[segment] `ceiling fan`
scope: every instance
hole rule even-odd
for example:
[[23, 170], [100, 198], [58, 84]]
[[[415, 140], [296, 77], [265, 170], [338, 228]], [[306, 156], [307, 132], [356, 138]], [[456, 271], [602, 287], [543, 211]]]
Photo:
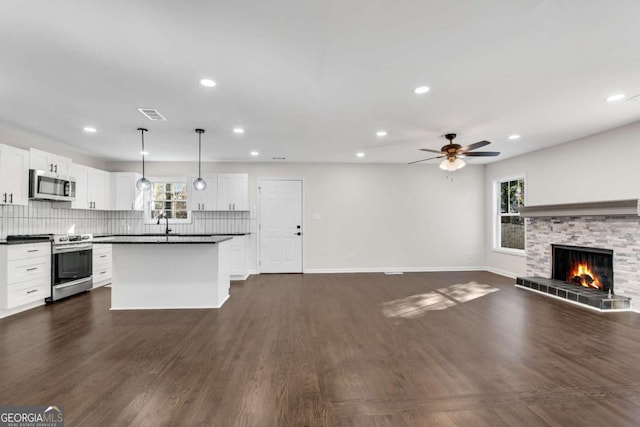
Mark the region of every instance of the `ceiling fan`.
[[463, 147], [458, 144], [454, 144], [453, 141], [457, 135], [453, 133], [444, 135], [449, 142], [448, 144], [443, 146], [440, 151], [428, 149], [419, 149], [422, 151], [442, 154], [438, 156], [411, 162], [409, 164], [418, 163], [434, 159], [445, 158], [440, 164], [440, 168], [444, 170], [453, 171], [460, 169], [465, 166], [466, 163], [461, 159], [465, 157], [489, 157], [498, 156], [500, 152], [491, 151], [477, 152], [471, 152], [471, 151], [490, 144], [490, 142], [485, 140], [474, 143]]

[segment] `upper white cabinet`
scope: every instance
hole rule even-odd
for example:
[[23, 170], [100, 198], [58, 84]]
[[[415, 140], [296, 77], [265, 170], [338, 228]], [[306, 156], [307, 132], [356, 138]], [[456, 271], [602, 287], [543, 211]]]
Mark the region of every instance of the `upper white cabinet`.
[[128, 210], [141, 211], [144, 209], [144, 203], [143, 192], [137, 189], [136, 182], [143, 176], [139, 173], [121, 172], [111, 173], [112, 199], [112, 209], [120, 211]]
[[75, 201], [71, 203], [71, 209], [84, 209], [107, 210], [111, 208], [111, 199], [110, 195], [111, 183], [108, 172], [77, 164], [73, 164], [71, 168], [71, 175], [76, 179], [76, 194]]
[[249, 210], [248, 195], [248, 174], [217, 174], [217, 210], [222, 211], [229, 211], [233, 210], [240, 211], [244, 211]]
[[28, 205], [29, 168], [29, 151], [1, 144], [0, 145], [0, 204], [7, 204]]
[[42, 151], [37, 149], [31, 148], [30, 151], [30, 169], [33, 169], [65, 175], [74, 175], [70, 174], [72, 162], [70, 158], [65, 157]]
[[193, 181], [198, 177], [188, 177], [187, 190], [188, 209], [191, 211], [212, 211], [217, 210], [217, 175], [213, 174], [214, 175], [203, 175], [202, 178], [206, 181], [207, 185], [206, 190], [198, 191], [193, 188]]

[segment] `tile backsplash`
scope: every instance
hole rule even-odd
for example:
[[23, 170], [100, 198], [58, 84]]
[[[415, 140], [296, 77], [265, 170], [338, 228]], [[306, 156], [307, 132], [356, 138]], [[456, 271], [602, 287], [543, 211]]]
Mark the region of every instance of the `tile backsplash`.
[[[4, 205], [0, 206], [0, 239], [4, 239], [9, 235], [34, 234], [44, 234], [48, 233], [59, 234], [66, 233], [123, 234], [162, 233], [165, 229], [165, 224], [144, 224], [144, 212], [132, 211], [107, 211], [81, 210], [53, 207], [53, 203], [48, 201], [30, 201], [28, 206]], [[256, 219], [253, 212], [243, 211], [219, 212], [209, 212], [193, 211], [190, 224], [170, 224], [173, 233], [188, 233], [197, 234], [201, 233], [226, 234], [255, 232]]]

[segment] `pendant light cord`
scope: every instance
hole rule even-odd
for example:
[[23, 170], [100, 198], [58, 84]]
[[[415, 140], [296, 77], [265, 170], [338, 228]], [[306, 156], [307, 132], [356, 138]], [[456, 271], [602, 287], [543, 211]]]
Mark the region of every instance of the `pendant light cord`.
[[197, 133], [199, 134], [199, 178], [201, 178], [201, 138], [202, 132]]
[[144, 132], [146, 132], [148, 130], [144, 128], [139, 128], [137, 129], [141, 132], [142, 146], [142, 153], [141, 151], [142, 159], [142, 171], [143, 179], [145, 176], [145, 157]]

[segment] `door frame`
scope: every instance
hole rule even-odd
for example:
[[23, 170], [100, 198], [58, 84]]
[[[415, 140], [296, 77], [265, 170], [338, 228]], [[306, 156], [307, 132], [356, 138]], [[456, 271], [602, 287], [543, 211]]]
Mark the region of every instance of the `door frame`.
[[302, 233], [301, 237], [302, 239], [301, 246], [301, 264], [302, 274], [305, 274], [305, 237], [306, 233], [304, 215], [305, 199], [304, 182], [304, 178], [298, 177], [257, 177], [256, 181], [257, 207], [257, 222], [256, 226], [257, 232], [256, 256], [257, 262], [257, 270], [258, 274], [261, 274], [261, 184], [265, 181], [301, 181], [301, 228]]

